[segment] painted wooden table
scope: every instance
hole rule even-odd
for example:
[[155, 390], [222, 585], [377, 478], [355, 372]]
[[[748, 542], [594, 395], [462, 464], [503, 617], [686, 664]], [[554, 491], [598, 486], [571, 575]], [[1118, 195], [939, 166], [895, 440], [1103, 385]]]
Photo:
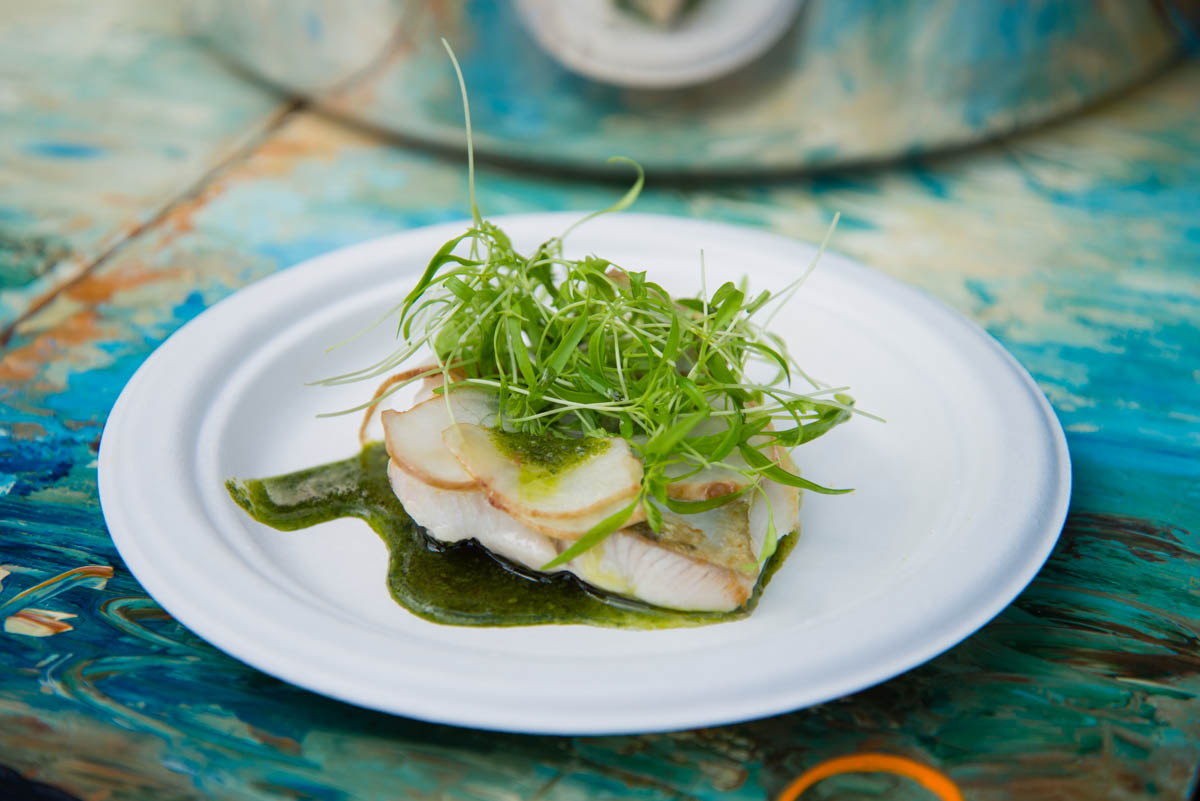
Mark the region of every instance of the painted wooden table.
[[[1070, 516], [1059, 547], [1033, 584], [993, 622], [946, 654], [883, 685], [819, 707], [741, 725], [649, 736], [566, 738], [492, 734], [367, 712], [288, 686], [227, 657], [172, 621], [126, 571], [105, 530], [96, 491], [96, 447], [107, 414], [128, 376], [165, 337], [202, 310], [251, 281], [325, 250], [405, 228], [467, 215], [462, 161], [397, 147], [323, 117], [248, 83], [186, 42], [167, 12], [129, 14], [125, 3], [71, 5], [76, 25], [48, 24], [59, 4], [7, 4], [0, 40], [0, 565], [0, 796], [29, 779], [85, 799], [773, 799], [794, 776], [827, 758], [871, 750], [908, 756], [947, 772], [971, 801], [1078, 801], [1189, 798], [1200, 762], [1200, 61], [1184, 62], [1139, 90], [1069, 122], [981, 149], [894, 167], [798, 179], [648, 187], [638, 209], [739, 223], [818, 240], [835, 210], [844, 215], [834, 248], [930, 293], [979, 321], [1030, 369], [1067, 429], [1076, 478]], [[611, 184], [483, 166], [479, 203], [490, 214], [606, 206], [621, 191]], [[930, 798], [910, 780], [862, 774], [826, 780], [805, 799]]]

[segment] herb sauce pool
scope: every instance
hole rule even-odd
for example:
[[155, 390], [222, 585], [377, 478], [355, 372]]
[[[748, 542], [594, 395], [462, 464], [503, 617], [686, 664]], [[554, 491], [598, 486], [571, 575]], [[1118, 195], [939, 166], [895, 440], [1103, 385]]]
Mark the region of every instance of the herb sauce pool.
[[506, 626], [552, 624], [583, 624], [642, 629], [655, 629], [702, 625], [746, 617], [756, 605], [762, 591], [795, 544], [795, 534], [783, 537], [765, 566], [754, 593], [745, 606], [728, 613], [684, 612], [650, 606], [592, 588], [567, 573], [540, 574], [493, 555], [473, 540], [451, 544], [438, 543], [410, 519], [390, 487], [386, 472], [388, 457], [382, 444], [374, 442], [349, 459], [265, 479], [231, 479], [225, 484], [233, 499], [255, 519], [278, 530], [295, 531], [340, 517], [357, 517], [367, 522], [381, 537], [389, 550], [388, 588], [395, 601], [418, 616], [436, 623], [475, 626]]

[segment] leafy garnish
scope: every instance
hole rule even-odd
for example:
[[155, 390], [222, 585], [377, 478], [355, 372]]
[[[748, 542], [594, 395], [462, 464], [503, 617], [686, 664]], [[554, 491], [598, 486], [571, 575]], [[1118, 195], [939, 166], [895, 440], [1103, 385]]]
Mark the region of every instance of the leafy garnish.
[[[705, 511], [741, 497], [747, 488], [713, 499], [690, 501], [671, 498], [668, 485], [713, 466], [741, 473], [752, 487], [764, 478], [821, 493], [842, 493], [802, 478], [779, 466], [775, 448], [790, 448], [820, 436], [854, 412], [853, 399], [806, 376], [779, 337], [768, 333], [758, 319], [773, 317], [810, 273], [834, 226], [809, 267], [781, 292], [752, 294], [730, 281], [695, 298], [675, 299], [644, 272], [623, 269], [596, 255], [573, 260], [564, 256], [563, 239], [572, 229], [600, 213], [620, 211], [636, 201], [645, 177], [641, 167], [628, 159], [638, 176], [630, 190], [613, 207], [589, 215], [529, 253], [519, 252], [500, 228], [481, 216], [475, 203], [473, 157], [469, 160], [473, 224], [438, 250], [412, 290], [396, 308], [399, 348], [378, 363], [320, 383], [339, 384], [388, 376], [414, 357], [432, 352], [446, 392], [463, 386], [494, 390], [499, 402], [495, 427], [549, 437], [624, 437], [643, 463], [643, 483], [632, 503], [601, 522], [545, 567], [561, 565], [622, 527], [642, 504], [650, 527], [660, 531], [663, 507], [679, 515]], [[770, 524], [762, 559], [774, 552], [776, 531]], [[468, 121], [468, 148], [471, 152], [469, 113], [461, 72], [454, 59]], [[389, 387], [384, 396], [430, 374], [423, 372]], [[789, 388], [794, 376], [810, 385], [803, 393]], [[773, 372], [770, 380], [750, 380], [749, 373]]]

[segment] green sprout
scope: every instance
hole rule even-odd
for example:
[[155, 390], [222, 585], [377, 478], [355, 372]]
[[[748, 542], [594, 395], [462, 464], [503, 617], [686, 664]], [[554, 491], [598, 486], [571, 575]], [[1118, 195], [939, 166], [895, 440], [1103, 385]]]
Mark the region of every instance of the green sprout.
[[[776, 294], [765, 290], [751, 297], [747, 286], [727, 282], [694, 298], [674, 298], [644, 272], [624, 269], [598, 256], [570, 259], [563, 254], [563, 240], [574, 228], [600, 214], [618, 212], [636, 201], [644, 182], [643, 168], [630, 160], [638, 175], [631, 189], [613, 206], [589, 215], [528, 253], [519, 253], [503, 230], [481, 216], [475, 202], [473, 150], [465, 85], [454, 54], [446, 44], [462, 90], [467, 129], [472, 220], [470, 227], [437, 250], [412, 291], [382, 319], [398, 315], [397, 337], [401, 344], [381, 362], [318, 382], [330, 386], [388, 376], [417, 355], [432, 353], [436, 366], [388, 388], [387, 395], [428, 376], [441, 375], [443, 393], [466, 387], [493, 391], [499, 400], [495, 427], [545, 437], [623, 437], [643, 464], [643, 484], [631, 503], [592, 528], [542, 569], [565, 563], [624, 526], [641, 506], [652, 529], [661, 530], [663, 508], [680, 515], [708, 511], [753, 491], [762, 494], [761, 478], [818, 493], [837, 494], [851, 491], [824, 487], [785, 469], [773, 455], [817, 438], [858, 411], [843, 387], [824, 387], [801, 370], [780, 338], [764, 326], [792, 296], [815, 266], [836, 224], [836, 217], [807, 271]], [[744, 475], [747, 488], [701, 502], [672, 499], [668, 486], [716, 466]], [[770, 366], [773, 379], [753, 382], [746, 377], [756, 364]], [[770, 525], [759, 562], [770, 557], [779, 534]], [[803, 393], [790, 389], [793, 376], [809, 385]]]

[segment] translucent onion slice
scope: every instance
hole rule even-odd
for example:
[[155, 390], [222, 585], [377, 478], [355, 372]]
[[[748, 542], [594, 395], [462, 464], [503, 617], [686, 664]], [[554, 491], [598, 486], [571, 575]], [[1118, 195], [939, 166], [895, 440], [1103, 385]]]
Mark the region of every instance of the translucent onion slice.
[[499, 445], [491, 431], [476, 424], [461, 423], [445, 430], [442, 435], [446, 446], [458, 459], [464, 469], [478, 481], [493, 503], [511, 514], [527, 518], [544, 519], [549, 526], [558, 520], [580, 517], [618, 506], [622, 500], [627, 505], [639, 492], [643, 474], [641, 462], [632, 455], [628, 442], [619, 438], [605, 438], [605, 444], [598, 452], [584, 456], [556, 470], [548, 470], [533, 462], [525, 462]]
[[[585, 514], [571, 517], [551, 517], [523, 514], [519, 511], [509, 512], [510, 516], [537, 532], [558, 540], [574, 541], [598, 524], [628, 505], [631, 499], [623, 497], [611, 504]], [[640, 504], [624, 525], [631, 526], [645, 520], [644, 508]]]
[[445, 445], [442, 434], [457, 422], [476, 424], [493, 421], [497, 411], [496, 396], [492, 393], [465, 388], [452, 391], [447, 395], [432, 397], [403, 412], [385, 411], [381, 414], [388, 454], [398, 467], [415, 478], [433, 487], [461, 490], [477, 487], [478, 482]]

